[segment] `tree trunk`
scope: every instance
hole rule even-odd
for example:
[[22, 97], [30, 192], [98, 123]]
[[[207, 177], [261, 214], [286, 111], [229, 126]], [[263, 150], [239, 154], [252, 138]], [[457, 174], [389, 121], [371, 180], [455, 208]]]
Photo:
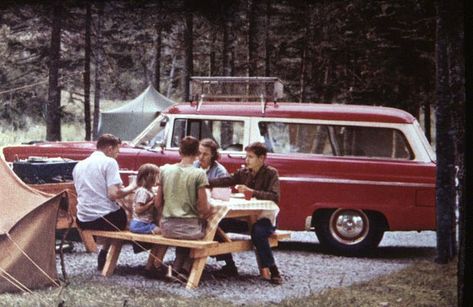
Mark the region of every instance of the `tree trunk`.
[[257, 0], [250, 0], [248, 10], [248, 71], [248, 76], [257, 76], [258, 54], [258, 24], [257, 19], [259, 14], [258, 9]]
[[436, 119], [436, 135], [437, 167], [436, 189], [437, 227], [437, 256], [436, 261], [443, 264], [451, 260], [455, 253], [455, 244], [452, 239], [455, 228], [454, 221], [455, 195], [454, 186], [454, 148], [452, 136], [454, 132], [452, 125], [452, 107], [449, 85], [448, 42], [448, 10], [444, 1], [438, 1], [437, 10], [436, 67], [437, 65], [436, 86], [437, 98]]
[[[155, 26], [156, 32], [155, 54], [154, 78], [154, 87], [158, 90], [156, 91], [160, 92], [160, 87], [161, 79], [160, 81], [161, 69], [161, 60], [162, 38], [162, 27], [160, 21], [158, 21]], [[161, 10], [158, 11], [161, 12]]]
[[[457, 284], [458, 292], [458, 306], [466, 306], [473, 301], [473, 280], [471, 277], [471, 272], [473, 272], [473, 264], [471, 260], [473, 253], [473, 239], [472, 232], [470, 228], [473, 223], [473, 209], [465, 204], [473, 204], [473, 177], [471, 171], [473, 164], [473, 146], [467, 146], [465, 153], [465, 169], [470, 170], [465, 177], [465, 181], [461, 182], [461, 186], [464, 191], [460, 200], [459, 231], [460, 244], [458, 262], [458, 280]], [[470, 125], [470, 129], [467, 128], [466, 133], [466, 139], [473, 142], [473, 135]], [[467, 101], [473, 99], [473, 91], [467, 87], [466, 89]], [[470, 104], [466, 104], [466, 110], [470, 115], [473, 111], [473, 106]], [[470, 48], [469, 52], [465, 52], [465, 54], [470, 54], [473, 52], [473, 48]], [[472, 64], [467, 64], [466, 66], [472, 67]], [[466, 59], [467, 63], [469, 61], [467, 57]]]
[[304, 31], [305, 31], [304, 35], [304, 39], [302, 43], [301, 52], [300, 76], [299, 78], [300, 82], [300, 89], [299, 102], [304, 102], [306, 99], [306, 70], [309, 46], [311, 39], [311, 30], [310, 32], [312, 13], [312, 6], [307, 1], [305, 5], [304, 20], [304, 26], [305, 24]]
[[176, 55], [174, 55], [172, 60], [170, 72], [169, 77], [168, 86], [166, 91], [166, 95], [167, 97], [171, 97], [172, 94], [173, 84], [175, 72], [176, 63], [177, 59]]
[[[472, 210], [467, 209], [467, 204], [471, 204], [472, 198], [467, 199], [464, 194], [468, 192], [467, 186], [471, 189], [472, 185], [471, 176], [469, 184], [466, 185], [465, 166], [471, 159], [473, 153], [468, 151], [468, 145], [465, 150], [465, 114], [471, 114], [472, 110], [465, 112], [465, 83], [465, 66], [465, 59], [464, 54], [470, 54], [464, 47], [464, 29], [462, 24], [456, 21], [463, 19], [463, 3], [459, 1], [450, 1], [448, 4], [448, 39], [449, 87], [451, 92], [452, 106], [452, 114], [453, 118], [452, 125], [455, 130], [454, 144], [455, 148], [455, 163], [457, 168], [456, 177], [457, 181], [456, 194], [458, 202], [459, 220], [459, 236], [460, 244], [458, 263], [458, 306], [466, 306], [469, 302], [473, 301], [473, 296], [472, 292], [473, 284], [471, 277], [467, 280], [465, 275], [471, 273], [473, 269], [471, 261], [467, 261], [467, 255], [471, 256], [473, 253], [473, 242], [470, 233], [472, 214]], [[470, 138], [466, 137], [467, 144], [471, 144], [471, 133]], [[454, 242], [456, 238], [451, 238]], [[452, 236], [456, 235], [453, 231]]]
[[216, 48], [216, 44], [217, 36], [216, 31], [213, 31], [210, 33], [211, 37], [211, 41], [209, 53], [209, 58], [208, 75], [210, 76], [214, 76], [216, 73], [216, 51], [215, 53]]
[[300, 85], [299, 102], [304, 102], [305, 98], [305, 78], [306, 72], [305, 74], [306, 66], [306, 48], [307, 47], [303, 46], [301, 53], [300, 73], [299, 82], [300, 80]]
[[[152, 76], [150, 76], [147, 64], [149, 64], [148, 63], [145, 57], [141, 57], [141, 65], [143, 72], [143, 76], [144, 82], [143, 87], [145, 87], [149, 86], [151, 82], [150, 79], [152, 79]], [[139, 51], [141, 48], [140, 54], [144, 54], [146, 53], [146, 49], [144, 46], [140, 46]]]
[[85, 31], [85, 41], [84, 72], [83, 78], [84, 84], [84, 111], [85, 133], [85, 140], [91, 140], [91, 127], [90, 92], [91, 82], [90, 78], [91, 56], [91, 24], [92, 20], [91, 13], [91, 3], [86, 1], [86, 8]]
[[192, 12], [186, 12], [185, 21], [186, 19], [186, 25], [184, 33], [185, 57], [184, 80], [184, 94], [183, 101], [190, 101], [190, 79], [193, 74], [193, 16]]
[[233, 26], [234, 25], [233, 18], [235, 18], [234, 6], [230, 5], [224, 10], [223, 14], [224, 18], [222, 48], [222, 56], [223, 76], [234, 76], [234, 52], [235, 36]]
[[[458, 306], [468, 306], [473, 300], [473, 280], [470, 275], [473, 271], [473, 263], [471, 260], [473, 253], [473, 238], [471, 229], [473, 224], [473, 208], [470, 206], [473, 202], [473, 174], [471, 170], [473, 169], [473, 141], [473, 133], [471, 125], [465, 126], [465, 139], [469, 146], [465, 146], [464, 163], [465, 174], [460, 182], [460, 186], [463, 191], [460, 195], [459, 222], [459, 235], [460, 245], [458, 261]], [[465, 89], [466, 95], [465, 101], [473, 101], [473, 87], [467, 85]], [[466, 114], [473, 114], [473, 104], [467, 102], [464, 109]], [[471, 57], [465, 56], [465, 67], [470, 70], [473, 66]], [[472, 54], [473, 50], [472, 45], [467, 43], [465, 46], [465, 55]], [[466, 84], [472, 84], [473, 80], [471, 74], [466, 73]], [[473, 23], [470, 18], [465, 24], [465, 29], [472, 28]], [[471, 33], [470, 36], [465, 41], [471, 40]]]
[[98, 131], [98, 126], [100, 114], [100, 96], [101, 88], [100, 71], [102, 64], [103, 49], [102, 34], [103, 18], [104, 4], [101, 0], [97, 4], [97, 20], [96, 35], [95, 58], [95, 82], [94, 105], [93, 133], [95, 140], [100, 136], [97, 135]]
[[53, 6], [52, 15], [51, 40], [49, 56], [49, 82], [48, 99], [46, 119], [46, 139], [49, 141], [61, 141], [61, 121], [60, 110], [61, 96], [59, 84], [60, 49], [61, 43], [61, 27], [63, 6], [62, 6], [60, 1], [56, 1]]
[[266, 0], [266, 12], [265, 33], [265, 76], [270, 76], [271, 72], [271, 53], [272, 47], [270, 37], [271, 15], [271, 0]]
[[[449, 74], [449, 86], [451, 94], [451, 113], [452, 119], [451, 123], [455, 133], [451, 138], [452, 145], [454, 148], [454, 172], [458, 181], [463, 181], [464, 159], [465, 146], [464, 137], [465, 118], [464, 107], [465, 101], [464, 72], [463, 52], [464, 48], [462, 41], [463, 35], [456, 21], [462, 18], [463, 9], [458, 9], [455, 1], [448, 4], [452, 7], [449, 14], [449, 41], [448, 52]], [[462, 190], [460, 184], [457, 190], [457, 182], [454, 182], [455, 202], [455, 210], [457, 207], [457, 199], [461, 199]], [[454, 228], [451, 234], [451, 239], [454, 244], [454, 255], [457, 255], [456, 230], [454, 222]]]

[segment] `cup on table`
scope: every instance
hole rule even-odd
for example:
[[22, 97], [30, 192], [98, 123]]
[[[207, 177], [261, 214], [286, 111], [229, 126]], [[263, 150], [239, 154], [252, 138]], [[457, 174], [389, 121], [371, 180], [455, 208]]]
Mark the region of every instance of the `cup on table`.
[[245, 200], [251, 200], [252, 196], [253, 196], [253, 192], [251, 191], [244, 191], [244, 196]]

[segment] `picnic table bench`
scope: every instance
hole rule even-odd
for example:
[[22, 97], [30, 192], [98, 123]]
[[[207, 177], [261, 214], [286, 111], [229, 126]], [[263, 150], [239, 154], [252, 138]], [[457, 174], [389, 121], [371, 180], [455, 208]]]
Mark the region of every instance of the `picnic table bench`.
[[[88, 236], [93, 236], [111, 239], [111, 245], [108, 253], [105, 265], [102, 271], [102, 276], [110, 276], [116, 267], [121, 250], [123, 244], [128, 241], [151, 243], [153, 246], [150, 252], [146, 266], [150, 270], [153, 266], [158, 267], [163, 264], [163, 259], [168, 247], [184, 247], [190, 249], [190, 257], [192, 260], [192, 267], [187, 281], [186, 288], [190, 289], [198, 287], [202, 273], [209, 256], [213, 256], [230, 253], [250, 251], [254, 248], [249, 236], [240, 236], [236, 239], [231, 239], [229, 235], [222, 231], [218, 226], [219, 221], [223, 218], [245, 218], [251, 226], [255, 222], [257, 218], [263, 214], [273, 213], [275, 218], [279, 210], [277, 206], [271, 201], [263, 201], [254, 199], [249, 201], [243, 200], [237, 200], [227, 206], [222, 206], [222, 202], [214, 202], [217, 212], [209, 219], [205, 237], [200, 240], [186, 240], [165, 238], [161, 235], [147, 234], [139, 234], [128, 231], [108, 231], [86, 230], [82, 231]], [[289, 232], [277, 231], [269, 237], [269, 243], [271, 247], [276, 247], [279, 241], [291, 237]], [[219, 234], [223, 242], [214, 241], [215, 233]]]

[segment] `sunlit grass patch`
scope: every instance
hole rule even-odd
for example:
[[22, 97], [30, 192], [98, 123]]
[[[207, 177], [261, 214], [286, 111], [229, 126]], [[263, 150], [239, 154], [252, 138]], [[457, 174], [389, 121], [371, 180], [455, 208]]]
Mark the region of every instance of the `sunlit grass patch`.
[[[71, 99], [69, 93], [62, 91], [61, 105], [66, 113], [70, 114], [69, 121], [63, 120], [61, 124], [61, 131], [62, 141], [80, 141], [85, 139], [85, 125], [83, 121], [84, 113], [84, 107], [81, 98], [74, 97], [74, 99]], [[26, 129], [14, 129], [12, 125], [9, 125], [4, 122], [0, 122], [0, 146], [24, 143], [34, 141], [41, 141], [46, 139], [46, 124], [43, 119], [40, 121], [29, 118], [24, 118]], [[101, 99], [101, 110], [109, 110], [123, 105], [127, 101]], [[93, 101], [91, 104], [91, 108], [93, 108]], [[91, 122], [93, 119], [92, 115]]]
[[[289, 300], [284, 301], [282, 305], [289, 306], [352, 306], [387, 306], [391, 307], [396, 306], [402, 307], [407, 306], [457, 306], [457, 261], [455, 260], [445, 265], [436, 264], [433, 260], [421, 260], [401, 271], [375, 279], [343, 288], [329, 289], [318, 295], [311, 295], [309, 298]], [[323, 276], [312, 277], [315, 284], [318, 279], [323, 279]]]
[[[29, 119], [28, 129], [24, 130], [14, 130], [13, 128], [2, 126], [0, 130], [0, 146], [15, 144], [19, 144], [34, 141], [44, 141], [46, 138], [46, 125], [43, 123], [33, 123]], [[61, 126], [61, 133], [63, 141], [77, 141], [84, 140], [85, 132], [84, 128], [84, 124], [78, 123], [63, 123]]]

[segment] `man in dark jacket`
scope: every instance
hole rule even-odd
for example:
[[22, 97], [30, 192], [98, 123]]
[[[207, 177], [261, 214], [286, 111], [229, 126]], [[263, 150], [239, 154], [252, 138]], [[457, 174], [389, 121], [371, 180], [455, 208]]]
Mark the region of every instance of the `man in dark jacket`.
[[[258, 199], [270, 200], [278, 204], [280, 197], [280, 187], [278, 173], [276, 169], [265, 164], [267, 153], [267, 148], [263, 143], [255, 142], [245, 148], [246, 154], [246, 167], [238, 170], [230, 176], [215, 179], [209, 181], [210, 187], [226, 187], [235, 185], [237, 190], [247, 196], [252, 196]], [[274, 233], [276, 228], [268, 218], [260, 218], [253, 226], [251, 232], [252, 241], [255, 246], [256, 250], [262, 270], [269, 270], [271, 275], [270, 282], [277, 284], [281, 284], [282, 280], [274, 259], [274, 257], [268, 241], [269, 236]], [[243, 232], [248, 231], [248, 224], [242, 221], [233, 219], [223, 219], [219, 225], [225, 232]], [[226, 264], [221, 270], [223, 274], [230, 275], [237, 275], [238, 272], [231, 254], [226, 254], [217, 258], [217, 260], [225, 260]]]

